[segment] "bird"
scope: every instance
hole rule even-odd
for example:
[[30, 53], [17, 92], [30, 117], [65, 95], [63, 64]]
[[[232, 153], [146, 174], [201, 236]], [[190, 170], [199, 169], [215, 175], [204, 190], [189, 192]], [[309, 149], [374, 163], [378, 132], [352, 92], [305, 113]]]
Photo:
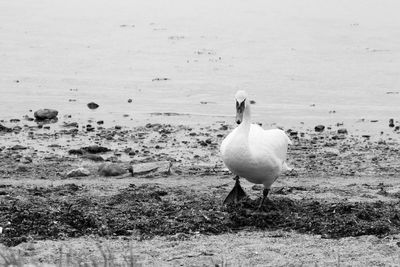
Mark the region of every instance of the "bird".
[[256, 184], [264, 184], [263, 197], [258, 207], [262, 208], [268, 196], [271, 186], [282, 172], [293, 170], [287, 165], [286, 161], [288, 146], [293, 143], [282, 129], [276, 129], [264, 130], [261, 126], [251, 123], [251, 112], [250, 103], [247, 92], [243, 90], [239, 90], [235, 95], [236, 105], [236, 123], [239, 125], [231, 132], [230, 132], [222, 142], [220, 148], [222, 159], [227, 168], [235, 175], [235, 185], [224, 201], [224, 204], [233, 203], [238, 203], [246, 194], [240, 184], [240, 177], [244, 178], [250, 182]]

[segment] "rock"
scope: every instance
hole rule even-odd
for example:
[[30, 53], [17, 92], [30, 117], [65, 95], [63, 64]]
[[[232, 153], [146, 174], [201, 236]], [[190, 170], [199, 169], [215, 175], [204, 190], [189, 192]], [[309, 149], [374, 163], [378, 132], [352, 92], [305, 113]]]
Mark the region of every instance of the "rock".
[[131, 176], [146, 174], [151, 173], [170, 174], [170, 169], [172, 165], [170, 161], [160, 161], [156, 162], [140, 163], [132, 165], [129, 169], [129, 172], [133, 175]]
[[325, 127], [324, 125], [316, 125], [318, 126], [314, 126], [316, 127], [314, 128], [316, 132], [320, 132], [324, 131]]
[[86, 154], [82, 156], [82, 158], [91, 160], [96, 162], [100, 162], [104, 161], [104, 158], [99, 155], [91, 154]]
[[12, 129], [4, 126], [1, 124], [0, 125], [0, 132], [12, 132]]
[[82, 155], [83, 153], [84, 152], [80, 149], [70, 149], [68, 152], [69, 154], [74, 155]]
[[94, 154], [107, 152], [111, 151], [111, 150], [105, 147], [96, 145], [92, 145], [94, 146], [82, 147], [81, 150], [86, 152], [89, 153]]
[[88, 176], [90, 175], [90, 171], [84, 168], [81, 167], [70, 171], [65, 175], [68, 177], [77, 177]]
[[78, 128], [79, 126], [77, 122], [64, 122], [63, 127], [73, 127]]
[[104, 124], [104, 121], [102, 120], [100, 120], [96, 122], [98, 123], [96, 124], [100, 125]]
[[348, 133], [347, 129], [343, 128], [339, 129], [337, 131], [338, 134], [347, 134]]
[[100, 165], [98, 171], [100, 175], [108, 177], [111, 176], [118, 176], [123, 174], [126, 173], [127, 170], [119, 165], [114, 163], [104, 163]]
[[94, 110], [92, 109], [97, 109], [99, 106], [97, 103], [91, 102], [87, 104], [88, 108]]
[[168, 78], [156, 78], [152, 79], [152, 81], [166, 81], [171, 79]]
[[256, 101], [254, 100], [250, 100], [250, 104], [256, 104]]
[[41, 109], [34, 112], [34, 116], [38, 121], [47, 120], [51, 120], [56, 118], [58, 114], [58, 111], [53, 109]]
[[132, 103], [132, 99], [128, 99], [128, 103]]
[[389, 127], [394, 127], [395, 125], [394, 124], [394, 120], [392, 117], [389, 121]]
[[20, 145], [15, 145], [9, 149], [14, 150], [23, 150], [27, 149], [27, 147]]

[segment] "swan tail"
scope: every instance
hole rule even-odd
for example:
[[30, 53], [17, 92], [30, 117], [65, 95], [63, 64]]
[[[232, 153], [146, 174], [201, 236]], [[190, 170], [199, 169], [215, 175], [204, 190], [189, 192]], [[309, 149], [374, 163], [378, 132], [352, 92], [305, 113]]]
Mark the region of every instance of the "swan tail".
[[237, 203], [243, 198], [247, 195], [246, 194], [242, 188], [239, 181], [239, 177], [236, 177], [235, 180], [236, 180], [235, 185], [231, 191], [225, 199], [223, 203], [225, 205], [231, 203]]
[[290, 138], [285, 134], [286, 136], [288, 145], [293, 145], [293, 144]]
[[286, 162], [283, 162], [282, 166], [282, 170], [285, 171], [292, 171], [293, 169], [288, 166]]

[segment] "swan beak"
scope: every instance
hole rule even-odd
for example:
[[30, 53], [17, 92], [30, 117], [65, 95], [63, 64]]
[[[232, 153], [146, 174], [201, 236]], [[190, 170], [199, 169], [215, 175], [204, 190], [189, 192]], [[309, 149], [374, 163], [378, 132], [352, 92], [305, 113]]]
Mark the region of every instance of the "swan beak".
[[242, 122], [243, 114], [244, 113], [241, 113], [237, 112], [236, 117], [236, 123], [239, 124]]
[[245, 101], [244, 101], [239, 104], [239, 102], [236, 102], [236, 123], [239, 124], [241, 123], [243, 119], [243, 115], [245, 106]]

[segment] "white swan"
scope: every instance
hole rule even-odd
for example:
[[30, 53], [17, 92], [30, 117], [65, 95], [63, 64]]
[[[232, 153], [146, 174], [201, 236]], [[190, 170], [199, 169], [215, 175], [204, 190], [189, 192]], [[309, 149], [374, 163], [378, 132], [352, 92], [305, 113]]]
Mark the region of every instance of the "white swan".
[[236, 121], [238, 125], [223, 141], [220, 148], [223, 160], [228, 169], [236, 175], [235, 181], [235, 186], [225, 199], [224, 204], [232, 202], [237, 202], [246, 195], [239, 183], [239, 177], [243, 177], [254, 184], [264, 184], [263, 197], [259, 207], [260, 209], [268, 195], [270, 188], [273, 183], [283, 171], [291, 170], [286, 163], [287, 147], [291, 142], [285, 132], [279, 129], [266, 130], [255, 124], [251, 124], [250, 104], [246, 91], [238, 91], [235, 96], [236, 100]]

